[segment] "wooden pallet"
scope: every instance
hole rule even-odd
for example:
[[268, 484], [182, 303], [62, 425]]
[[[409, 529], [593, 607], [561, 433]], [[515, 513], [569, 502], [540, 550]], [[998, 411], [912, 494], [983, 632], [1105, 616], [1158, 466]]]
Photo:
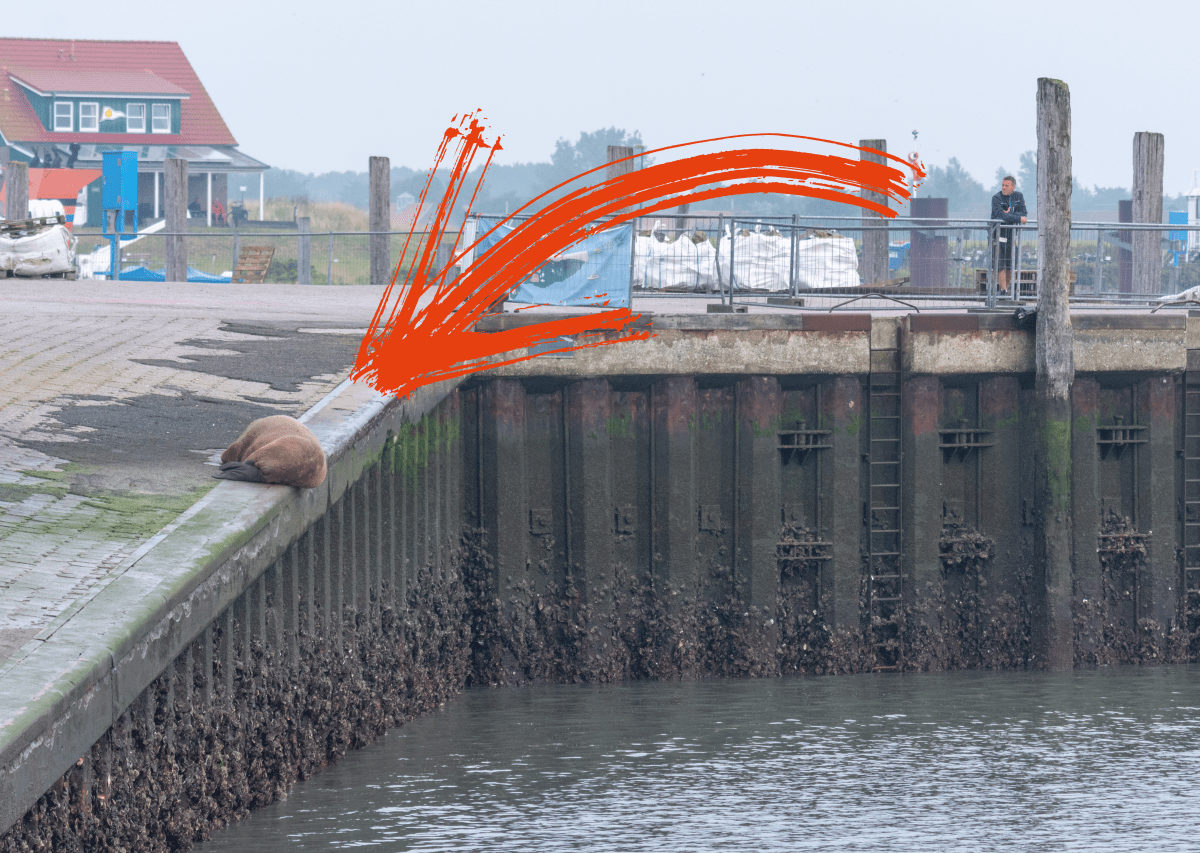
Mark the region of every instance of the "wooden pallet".
[[0, 234], [12, 238], [23, 236], [40, 232], [55, 225], [65, 225], [66, 221], [64, 215], [53, 215], [55, 216], [40, 217], [22, 220], [0, 221]]
[[275, 250], [275, 246], [245, 246], [240, 249], [237, 264], [232, 276], [234, 282], [255, 284], [263, 283]]

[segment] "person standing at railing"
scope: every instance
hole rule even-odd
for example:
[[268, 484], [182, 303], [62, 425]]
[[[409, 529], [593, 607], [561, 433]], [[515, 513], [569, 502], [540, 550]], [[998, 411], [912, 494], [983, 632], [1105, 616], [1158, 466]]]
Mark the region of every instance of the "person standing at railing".
[[[990, 219], [1009, 224], [1025, 224], [1027, 220], [1027, 208], [1022, 193], [1016, 191], [1016, 182], [1013, 176], [1004, 176], [1001, 185], [1001, 190], [992, 197]], [[1015, 233], [1013, 228], [999, 228], [997, 234], [998, 244], [997, 259], [999, 292], [1007, 294], [1013, 265], [1013, 249]]]

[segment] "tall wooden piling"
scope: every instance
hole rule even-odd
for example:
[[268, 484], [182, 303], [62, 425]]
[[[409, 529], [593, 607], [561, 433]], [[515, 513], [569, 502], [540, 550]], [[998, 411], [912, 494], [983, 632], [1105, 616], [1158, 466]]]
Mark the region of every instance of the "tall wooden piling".
[[297, 247], [297, 283], [303, 285], [312, 285], [311, 248], [311, 217], [297, 217], [298, 240]]
[[[890, 277], [888, 261], [888, 232], [884, 230], [871, 230], [862, 232], [863, 255], [862, 260], [862, 280], [865, 285], [886, 281]], [[886, 163], [887, 139], [865, 139], [859, 141], [859, 147], [874, 150], [860, 152], [860, 160], [882, 164]], [[863, 200], [887, 206], [889, 202], [888, 195], [868, 189], [863, 189], [859, 192]], [[864, 211], [863, 226], [870, 227], [882, 225], [885, 221], [879, 214]]]
[[1039, 287], [1035, 358], [1036, 369], [1035, 402], [1036, 415], [1034, 525], [1034, 663], [1057, 671], [1073, 667], [1073, 645], [1071, 599], [1072, 588], [1071, 387], [1074, 379], [1073, 338], [1068, 299], [1068, 269], [1070, 258], [1070, 206], [1072, 182], [1070, 95], [1065, 82], [1039, 77], [1037, 90]]
[[606, 180], [610, 180], [621, 175], [634, 171], [638, 168], [635, 161], [625, 159], [633, 156], [636, 150], [630, 146], [620, 146], [608, 145], [606, 151], [606, 161], [607, 165], [605, 176]]
[[[1163, 133], [1136, 132], [1133, 141], [1133, 177], [1132, 222], [1137, 223], [1161, 224], [1163, 216], [1163, 180], [1165, 143]], [[1132, 231], [1132, 289], [1133, 293], [1158, 294], [1162, 289], [1161, 280], [1162, 260], [1160, 246], [1161, 233], [1149, 230]]]
[[164, 164], [165, 187], [164, 193], [166, 232], [169, 236], [165, 237], [165, 280], [169, 282], [182, 282], [187, 280], [187, 262], [186, 239], [183, 235], [187, 229], [187, 208], [188, 163], [186, 159], [178, 158], [168, 158]]
[[386, 284], [390, 281], [391, 271], [390, 244], [390, 158], [371, 156], [369, 162], [369, 245], [370, 284]]
[[29, 212], [29, 198], [28, 193], [29, 187], [28, 164], [20, 161], [10, 161], [5, 168], [5, 218], [10, 221], [27, 219]]

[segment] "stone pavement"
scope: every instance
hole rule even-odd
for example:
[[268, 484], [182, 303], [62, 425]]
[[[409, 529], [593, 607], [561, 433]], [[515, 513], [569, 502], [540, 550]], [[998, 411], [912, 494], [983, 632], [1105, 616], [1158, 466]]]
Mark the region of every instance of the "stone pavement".
[[358, 346], [382, 293], [376, 286], [318, 287], [35, 281], [0, 279], [0, 664], [53, 625], [119, 573], [137, 548], [219, 482], [210, 478], [216, 458], [250, 420], [270, 414], [300, 415], [348, 377]]

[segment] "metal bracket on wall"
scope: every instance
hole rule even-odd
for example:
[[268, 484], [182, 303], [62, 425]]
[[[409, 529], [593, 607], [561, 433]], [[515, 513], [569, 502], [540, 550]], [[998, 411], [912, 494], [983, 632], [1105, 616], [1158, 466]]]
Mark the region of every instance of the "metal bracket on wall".
[[975, 450], [993, 446], [995, 442], [985, 440], [993, 431], [967, 427], [966, 419], [960, 419], [958, 429], [939, 430], [940, 440], [939, 446], [942, 450], [944, 455], [944, 461], [957, 460], [964, 460]]
[[809, 451], [832, 448], [827, 437], [832, 434], [832, 430], [807, 430], [805, 420], [798, 420], [796, 424], [796, 430], [777, 430], [777, 446], [782, 454], [782, 464], [787, 465], [793, 457], [798, 457], [798, 464], [803, 463]]
[[635, 533], [637, 529], [637, 508], [633, 505], [617, 506], [614, 513], [615, 517], [615, 533], [623, 535], [627, 535]]
[[1115, 458], [1119, 459], [1124, 449], [1130, 445], [1148, 443], [1148, 439], [1141, 437], [1148, 426], [1135, 424], [1125, 425], [1121, 416], [1114, 416], [1114, 423], [1110, 425], [1097, 425], [1096, 429], [1097, 437], [1097, 445], [1103, 459], [1110, 454]]
[[701, 530], [719, 532], [723, 529], [721, 517], [720, 505], [701, 505], [699, 509], [699, 526]]

